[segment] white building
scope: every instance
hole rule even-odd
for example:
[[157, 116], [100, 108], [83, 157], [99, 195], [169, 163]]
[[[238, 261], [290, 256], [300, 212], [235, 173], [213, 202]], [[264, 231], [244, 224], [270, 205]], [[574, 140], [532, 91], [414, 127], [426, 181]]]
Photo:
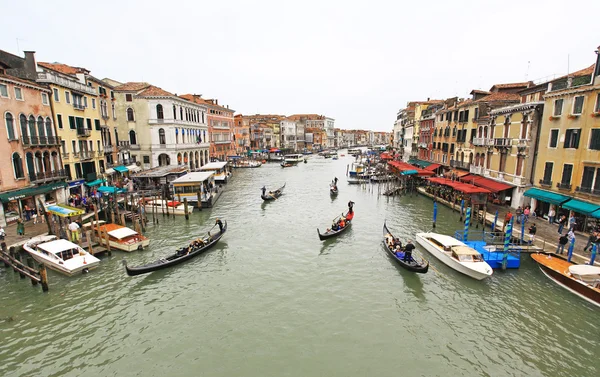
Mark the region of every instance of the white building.
[[289, 119], [285, 119], [280, 122], [281, 147], [281, 148], [286, 149], [291, 149], [295, 151], [297, 150], [297, 129], [296, 122]]
[[335, 121], [333, 118], [325, 117], [325, 129], [327, 136], [327, 140], [326, 145], [324, 142], [326, 148], [332, 148], [336, 146], [335, 139], [334, 123]]

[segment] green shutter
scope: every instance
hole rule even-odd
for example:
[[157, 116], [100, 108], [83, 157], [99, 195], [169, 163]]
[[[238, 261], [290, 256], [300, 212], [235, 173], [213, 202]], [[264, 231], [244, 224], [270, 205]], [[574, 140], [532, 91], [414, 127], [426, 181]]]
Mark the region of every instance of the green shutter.
[[95, 125], [95, 130], [101, 130], [100, 126], [100, 122], [99, 119], [95, 119], [94, 121]]
[[63, 129], [62, 116], [61, 114], [57, 114], [57, 119], [58, 127], [59, 129]]
[[87, 118], [86, 121], [87, 125], [87, 129], [91, 130], [92, 128], [92, 123], [90, 118]]
[[70, 129], [76, 129], [76, 125], [75, 118], [74, 116], [69, 116], [69, 123]]

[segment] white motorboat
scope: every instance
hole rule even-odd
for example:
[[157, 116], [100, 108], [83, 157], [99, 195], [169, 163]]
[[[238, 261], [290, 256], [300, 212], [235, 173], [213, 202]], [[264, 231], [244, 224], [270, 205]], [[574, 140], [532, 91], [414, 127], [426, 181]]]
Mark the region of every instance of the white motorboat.
[[288, 154], [284, 156], [284, 161], [287, 163], [296, 163], [301, 162], [305, 159], [304, 158], [303, 154]]
[[482, 255], [474, 249], [470, 248], [462, 242], [450, 236], [434, 233], [416, 233], [416, 241], [428, 251], [432, 255], [448, 266], [466, 275], [478, 280], [484, 279], [492, 275], [493, 271], [489, 264], [483, 260]]
[[[177, 215], [185, 215], [185, 208], [184, 204], [178, 201], [153, 200], [146, 199], [144, 206], [146, 213], [152, 213], [154, 207], [155, 208], [156, 213], [160, 213], [164, 210], [165, 214], [166, 213]], [[189, 204], [187, 212], [191, 214], [193, 210], [193, 206]]]
[[24, 248], [37, 262], [42, 263], [49, 268], [69, 276], [88, 271], [99, 266], [100, 260], [92, 255], [76, 244], [63, 239], [59, 239], [55, 236], [40, 236], [33, 238], [24, 245]]
[[124, 251], [129, 252], [142, 249], [149, 246], [150, 240], [143, 235], [130, 228], [116, 224], [108, 224], [104, 221], [101, 220], [97, 222], [94, 221], [83, 225], [83, 231], [92, 230], [98, 239], [100, 244], [106, 246], [106, 240], [103, 236], [104, 232], [108, 234], [108, 242], [111, 247]]

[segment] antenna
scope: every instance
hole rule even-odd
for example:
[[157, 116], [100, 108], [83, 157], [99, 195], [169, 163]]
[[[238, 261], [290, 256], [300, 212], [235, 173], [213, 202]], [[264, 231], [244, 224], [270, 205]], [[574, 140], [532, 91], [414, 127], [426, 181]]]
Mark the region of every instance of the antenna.
[[528, 79], [530, 68], [530, 61], [528, 61], [527, 69], [525, 79], [525, 81], [528, 81]]

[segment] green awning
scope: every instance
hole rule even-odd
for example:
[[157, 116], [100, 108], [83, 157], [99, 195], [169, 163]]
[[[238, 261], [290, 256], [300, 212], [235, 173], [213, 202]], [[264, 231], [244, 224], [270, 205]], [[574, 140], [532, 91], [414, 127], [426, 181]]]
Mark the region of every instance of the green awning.
[[0, 194], [0, 201], [6, 203], [15, 200], [21, 199], [32, 196], [37, 195], [48, 193], [67, 186], [66, 182], [60, 182], [54, 184], [44, 185], [17, 190]]
[[600, 209], [596, 211], [589, 215], [592, 217], [596, 218], [600, 218]]
[[564, 195], [535, 188], [529, 188], [523, 195], [539, 200], [560, 206], [561, 205], [571, 199], [571, 197]]
[[423, 160], [417, 159], [409, 159], [408, 163], [409, 163], [416, 166], [421, 168], [425, 168], [432, 164], [432, 163]]
[[128, 169], [124, 166], [123, 165], [119, 166], [113, 167], [114, 170], [120, 172], [120, 173], [124, 173], [128, 172]]
[[593, 215], [593, 213], [600, 210], [600, 205], [594, 204], [576, 199], [572, 199], [562, 205], [563, 208], [568, 209], [581, 214], [588, 215]]
[[101, 184], [106, 182], [106, 180], [102, 179], [97, 179], [97, 180], [90, 182], [85, 183], [86, 186], [91, 187], [97, 186]]

